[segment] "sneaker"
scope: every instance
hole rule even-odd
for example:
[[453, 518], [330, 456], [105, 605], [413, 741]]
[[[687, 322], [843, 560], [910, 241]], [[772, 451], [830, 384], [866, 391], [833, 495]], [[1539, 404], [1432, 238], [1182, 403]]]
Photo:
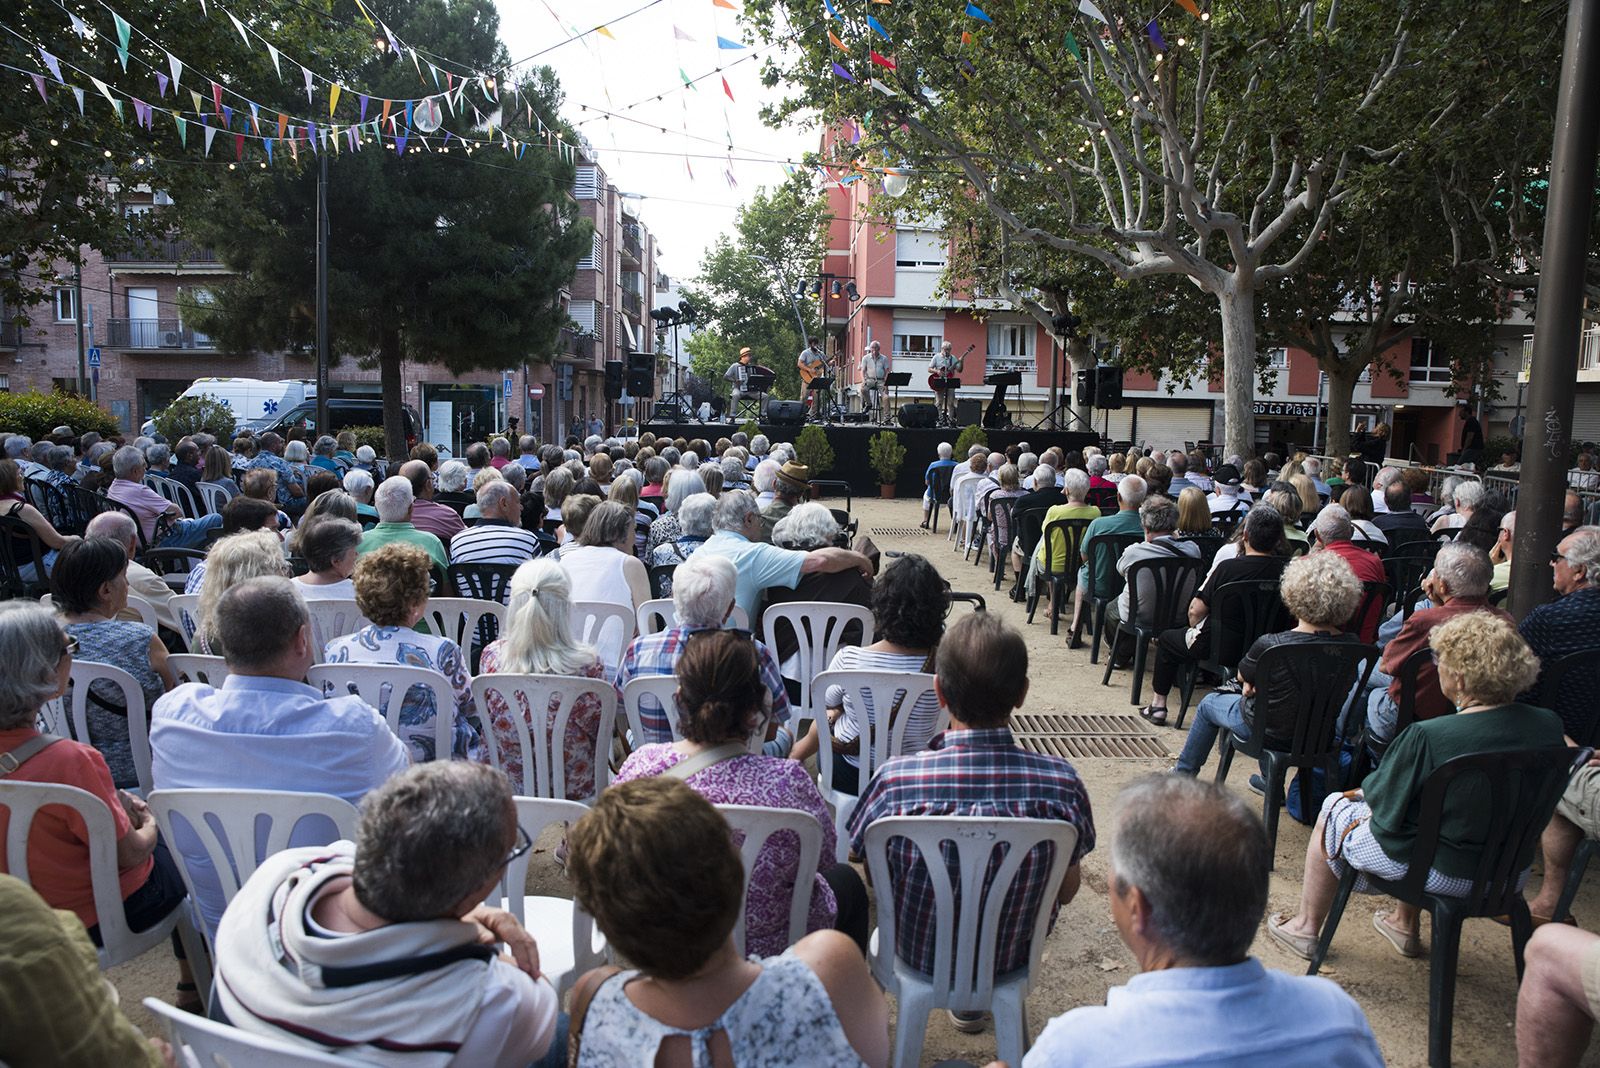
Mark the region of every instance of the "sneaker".
[[1265, 796], [1266, 786], [1263, 777], [1259, 774], [1252, 774], [1249, 779], [1248, 786], [1257, 794]]
[[947, 1009], [952, 1024], [958, 1031], [968, 1034], [977, 1034], [983, 1030], [988, 1013], [980, 1011], [974, 1012], [959, 1012]]

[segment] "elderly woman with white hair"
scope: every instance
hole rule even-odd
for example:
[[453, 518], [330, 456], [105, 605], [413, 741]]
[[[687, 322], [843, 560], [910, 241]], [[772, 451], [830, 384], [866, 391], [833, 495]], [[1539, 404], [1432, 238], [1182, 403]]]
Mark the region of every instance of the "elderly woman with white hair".
[[935, 503], [934, 496], [934, 482], [936, 472], [945, 469], [954, 469], [957, 465], [953, 457], [953, 445], [947, 442], [940, 442], [937, 446], [937, 459], [929, 464], [925, 471], [925, 492], [923, 496], [923, 517], [920, 525], [925, 529], [929, 527]]
[[1068, 560], [1068, 539], [1059, 536], [1047, 540], [1042, 533], [1051, 523], [1064, 520], [1086, 520], [1091, 522], [1102, 515], [1099, 507], [1085, 503], [1090, 487], [1090, 477], [1084, 469], [1072, 468], [1063, 473], [1064, 487], [1067, 503], [1053, 506], [1046, 511], [1041, 527], [1041, 536], [1036, 546], [1026, 579], [1026, 589], [1029, 594], [1033, 593], [1040, 578], [1047, 569], [1046, 544], [1048, 540], [1050, 554], [1047, 568], [1053, 572], [1061, 572], [1066, 568]]
[[345, 475], [342, 482], [345, 491], [356, 501], [358, 518], [364, 524], [375, 524], [379, 519], [377, 511], [373, 504], [373, 498], [376, 487], [372, 474], [367, 470], [354, 466]]
[[702, 475], [696, 471], [687, 471], [680, 468], [672, 470], [668, 475], [664, 499], [666, 512], [652, 523], [646, 545], [646, 558], [654, 562], [655, 551], [661, 546], [673, 542], [681, 533], [679, 510], [685, 500], [692, 496], [706, 493]]
[[770, 458], [761, 462], [754, 470], [751, 480], [752, 487], [757, 496], [757, 500], [762, 506], [776, 499], [776, 479], [782, 465], [776, 460]]
[[[804, 574], [792, 589], [780, 587], [768, 588], [763, 614], [774, 605], [792, 602], [815, 601], [857, 605], [871, 610], [873, 581], [855, 568], [832, 572], [813, 572]], [[839, 546], [841, 529], [828, 508], [814, 501], [797, 505], [773, 527], [772, 544], [781, 548], [807, 552]], [[800, 667], [798, 660], [798, 639], [791, 627], [777, 627], [774, 648], [786, 677], [798, 678]], [[853, 626], [846, 629], [848, 641]]]
[[438, 503], [452, 508], [459, 515], [463, 514], [465, 507], [475, 501], [470, 488], [470, 482], [473, 472], [464, 462], [457, 460], [449, 460], [440, 465], [436, 477], [436, 491], [433, 498]]
[[746, 470], [753, 471], [766, 456], [770, 449], [770, 442], [766, 435], [758, 434], [749, 441], [749, 455], [745, 462]]
[[[717, 499], [709, 494], [692, 494], [681, 503], [677, 515], [680, 531], [677, 537], [656, 546], [649, 558], [649, 564], [656, 567], [677, 565], [687, 561], [712, 534], [712, 521]], [[662, 596], [670, 596], [673, 588], [673, 575], [669, 573], [660, 576], [659, 585]]]

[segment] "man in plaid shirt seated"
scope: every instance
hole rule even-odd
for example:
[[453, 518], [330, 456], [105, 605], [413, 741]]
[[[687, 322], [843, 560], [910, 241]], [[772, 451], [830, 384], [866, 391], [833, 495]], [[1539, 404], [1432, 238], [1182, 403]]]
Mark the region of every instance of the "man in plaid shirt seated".
[[[1009, 724], [1011, 712], [1023, 704], [1028, 690], [1028, 656], [1022, 636], [989, 613], [973, 613], [949, 628], [940, 644], [936, 664], [938, 697], [951, 714], [950, 728], [925, 751], [888, 760], [867, 786], [849, 824], [854, 852], [863, 852], [866, 828], [881, 818], [916, 815], [1054, 819], [1070, 822], [1078, 831], [1077, 843], [1053, 909], [1070, 901], [1080, 887], [1080, 859], [1095, 847], [1095, 833], [1089, 798], [1073, 766], [1061, 758], [1026, 751], [1016, 745]], [[902, 838], [889, 845], [889, 867], [894, 890], [898, 958], [921, 972], [932, 973], [935, 953], [934, 895], [915, 848]], [[1027, 966], [1030, 950], [1030, 926], [1046, 881], [1052, 846], [1041, 845], [1026, 859], [1001, 910], [996, 976]], [[982, 1014], [951, 1014], [958, 1028], [969, 1033], [982, 1029]]]

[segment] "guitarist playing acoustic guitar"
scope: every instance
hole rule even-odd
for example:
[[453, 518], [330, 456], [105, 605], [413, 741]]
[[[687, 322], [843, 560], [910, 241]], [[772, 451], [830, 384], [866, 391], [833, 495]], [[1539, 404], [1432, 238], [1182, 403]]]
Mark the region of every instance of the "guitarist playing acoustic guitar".
[[817, 392], [806, 388], [812, 380], [826, 374], [827, 366], [827, 359], [820, 346], [820, 338], [814, 337], [809, 340], [808, 347], [799, 354], [796, 365], [799, 372], [802, 393], [808, 416], [816, 400]]
[[953, 403], [954, 393], [960, 384], [959, 376], [964, 368], [964, 361], [977, 345], [971, 343], [960, 357], [952, 355], [952, 343], [943, 341], [939, 353], [932, 358], [929, 367], [929, 384], [939, 397], [939, 405], [942, 419], [946, 425], [953, 425], [950, 409]]

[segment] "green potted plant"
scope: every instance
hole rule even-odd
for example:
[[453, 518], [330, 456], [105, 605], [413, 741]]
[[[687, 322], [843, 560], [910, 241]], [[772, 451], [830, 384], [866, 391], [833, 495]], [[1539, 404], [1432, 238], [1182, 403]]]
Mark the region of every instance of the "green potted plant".
[[900, 442], [897, 434], [891, 430], [881, 430], [869, 440], [869, 461], [880, 479], [880, 494], [882, 498], [894, 498], [897, 478], [908, 451]]
[[964, 461], [971, 446], [977, 445], [987, 446], [988, 442], [986, 430], [976, 425], [968, 425], [959, 434], [954, 444], [954, 455], [958, 463]]
[[812, 478], [819, 478], [832, 470], [836, 462], [834, 452], [822, 427], [813, 424], [805, 427], [796, 438], [795, 449], [798, 461], [809, 468]]

